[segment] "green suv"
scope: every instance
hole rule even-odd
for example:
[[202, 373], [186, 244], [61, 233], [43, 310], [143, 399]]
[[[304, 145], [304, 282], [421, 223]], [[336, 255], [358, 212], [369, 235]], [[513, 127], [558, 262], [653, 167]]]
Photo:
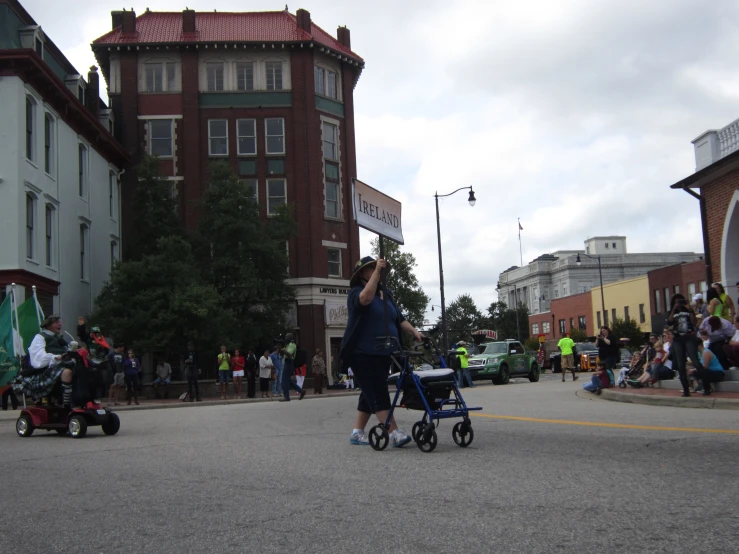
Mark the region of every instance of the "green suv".
[[507, 384], [510, 377], [525, 376], [532, 382], [537, 382], [539, 378], [539, 368], [533, 355], [526, 353], [522, 344], [518, 341], [509, 340], [505, 341], [482, 343], [478, 348], [479, 353], [469, 358], [469, 369], [473, 380], [491, 379], [494, 384]]

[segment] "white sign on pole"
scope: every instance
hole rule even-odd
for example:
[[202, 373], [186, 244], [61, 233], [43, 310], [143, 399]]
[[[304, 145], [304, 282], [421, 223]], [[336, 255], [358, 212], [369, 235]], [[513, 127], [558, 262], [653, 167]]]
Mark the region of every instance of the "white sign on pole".
[[359, 226], [392, 240], [400, 244], [404, 244], [402, 229], [402, 206], [400, 202], [380, 192], [357, 179], [353, 179], [353, 208], [355, 220]]

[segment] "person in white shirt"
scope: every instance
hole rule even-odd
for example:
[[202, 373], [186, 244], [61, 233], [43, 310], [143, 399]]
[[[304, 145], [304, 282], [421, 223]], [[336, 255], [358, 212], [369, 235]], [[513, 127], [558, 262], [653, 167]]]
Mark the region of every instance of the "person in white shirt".
[[58, 316], [53, 315], [46, 318], [41, 325], [42, 331], [35, 336], [28, 349], [30, 364], [33, 370], [28, 371], [29, 375], [25, 376], [20, 383], [14, 386], [15, 391], [30, 397], [35, 401], [39, 401], [50, 394], [60, 378], [62, 383], [62, 399], [64, 407], [71, 408], [73, 389], [72, 385], [73, 373], [71, 369], [64, 367], [61, 363], [63, 355], [69, 351], [68, 344], [62, 334], [62, 322]]
[[266, 349], [263, 355], [259, 360], [259, 370], [260, 386], [261, 398], [270, 398], [269, 387], [269, 382], [275, 369], [271, 358], [270, 357], [270, 351]]

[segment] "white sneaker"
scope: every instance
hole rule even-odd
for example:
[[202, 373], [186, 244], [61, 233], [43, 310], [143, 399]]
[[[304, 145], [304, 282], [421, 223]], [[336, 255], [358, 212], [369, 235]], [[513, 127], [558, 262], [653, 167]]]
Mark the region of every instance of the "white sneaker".
[[355, 445], [369, 445], [369, 440], [366, 433], [364, 431], [360, 432], [353, 431], [350, 437], [350, 444]]
[[390, 434], [391, 444], [394, 448], [402, 447], [412, 441], [411, 437], [401, 430], [397, 429]]

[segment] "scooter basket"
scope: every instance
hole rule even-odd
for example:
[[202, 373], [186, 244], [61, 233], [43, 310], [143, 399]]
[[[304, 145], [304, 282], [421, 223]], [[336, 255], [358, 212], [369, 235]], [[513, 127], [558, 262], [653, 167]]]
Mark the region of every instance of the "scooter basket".
[[[437, 410], [441, 408], [442, 401], [449, 399], [451, 394], [451, 386], [437, 386], [426, 388], [423, 393], [428, 404], [431, 410]], [[404, 388], [400, 405], [408, 409], [415, 410], [426, 410], [418, 390], [415, 385], [411, 385]]]

